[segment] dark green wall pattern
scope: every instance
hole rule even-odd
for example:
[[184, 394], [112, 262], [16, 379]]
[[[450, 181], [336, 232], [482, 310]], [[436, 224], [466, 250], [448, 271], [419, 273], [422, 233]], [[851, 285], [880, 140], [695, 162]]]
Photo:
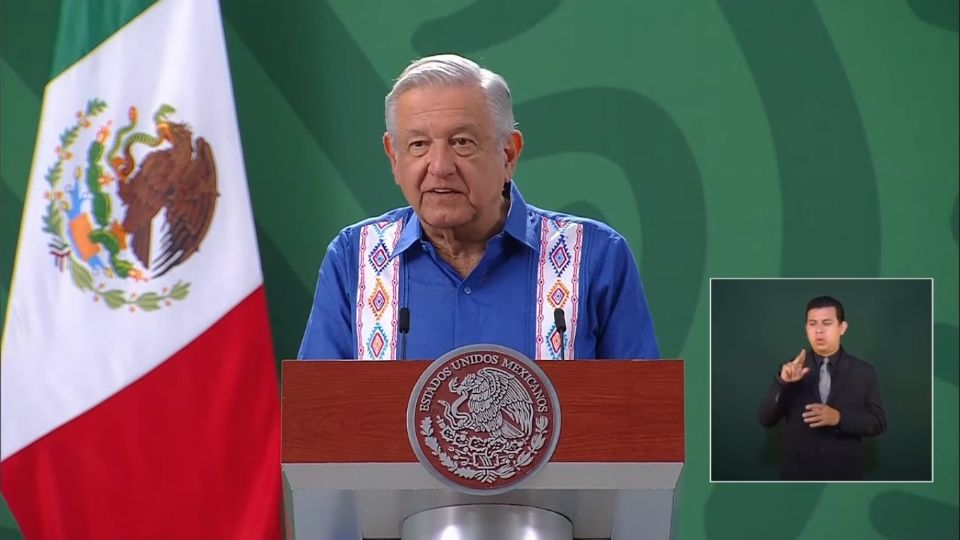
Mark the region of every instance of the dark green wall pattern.
[[[957, 406], [958, 306], [958, 78], [957, 4], [955, 0], [733, 1], [510, 2], [503, 0], [394, 2], [222, 0], [238, 113], [278, 356], [295, 356], [319, 266], [328, 242], [344, 225], [402, 204], [381, 151], [382, 100], [391, 80], [411, 59], [436, 52], [464, 53], [506, 75], [514, 92], [517, 118], [527, 142], [517, 173], [518, 185], [533, 204], [603, 219], [625, 234], [638, 260], [665, 356], [686, 358], [687, 456], [678, 529], [680, 538], [956, 538], [958, 534]], [[935, 483], [804, 486], [708, 484], [708, 278], [714, 276], [935, 277]], [[24, 189], [31, 162], [42, 91], [52, 69], [60, 0], [1, 0], [0, 19], [0, 302], [5, 309]], [[0, 513], [0, 539], [20, 538], [10, 517]]]

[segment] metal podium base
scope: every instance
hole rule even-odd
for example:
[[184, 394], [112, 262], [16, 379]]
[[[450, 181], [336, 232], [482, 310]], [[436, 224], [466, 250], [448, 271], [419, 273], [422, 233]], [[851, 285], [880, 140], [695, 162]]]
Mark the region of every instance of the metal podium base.
[[475, 504], [436, 508], [419, 512], [402, 521], [401, 540], [445, 540], [453, 538], [460, 540], [518, 539], [531, 540], [573, 540], [573, 525], [565, 516], [552, 511], [533, 507], [496, 504]]
[[[550, 462], [530, 483], [510, 492], [494, 496], [469, 495], [443, 488], [419, 463], [283, 463], [286, 540], [350, 540], [400, 538], [403, 520], [430, 509], [469, 505], [499, 504], [546, 509], [566, 517], [573, 525], [573, 537], [578, 538], [625, 540], [666, 540], [671, 538], [677, 514], [682, 463], [606, 463]], [[491, 536], [483, 540], [515, 540], [509, 536]], [[421, 540], [407, 535], [408, 540]]]

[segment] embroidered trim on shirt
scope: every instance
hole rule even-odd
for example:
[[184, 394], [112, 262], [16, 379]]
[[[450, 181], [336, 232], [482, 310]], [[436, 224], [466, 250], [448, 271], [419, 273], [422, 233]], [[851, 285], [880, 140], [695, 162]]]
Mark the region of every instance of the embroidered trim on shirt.
[[356, 327], [358, 359], [373, 360], [395, 359], [397, 348], [397, 323], [400, 257], [395, 257], [391, 262], [390, 257], [398, 242], [403, 225], [403, 221], [381, 221], [361, 227], [359, 243], [358, 280], [356, 314]]
[[[541, 220], [541, 237], [538, 275], [536, 329], [536, 359], [561, 359], [561, 350], [566, 353], [562, 356], [568, 359], [573, 358], [578, 316], [580, 266], [583, 236], [583, 225], [569, 221], [555, 220], [544, 216]], [[553, 314], [556, 308], [563, 308], [567, 321], [566, 336], [561, 336], [556, 327]]]

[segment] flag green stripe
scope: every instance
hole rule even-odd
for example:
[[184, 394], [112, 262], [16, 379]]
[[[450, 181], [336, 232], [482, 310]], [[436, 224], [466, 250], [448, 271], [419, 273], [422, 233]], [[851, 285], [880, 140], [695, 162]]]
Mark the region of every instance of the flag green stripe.
[[[60, 7], [60, 0], [32, 0], [28, 2], [0, 2], [0, 56], [35, 95], [38, 102], [49, 77]], [[9, 109], [3, 108], [5, 114]], [[3, 74], [3, 79], [9, 75]]]
[[156, 0], [114, 0], [80, 1], [66, 0], [61, 5], [59, 25], [53, 55], [51, 80], [82, 58], [151, 5]]

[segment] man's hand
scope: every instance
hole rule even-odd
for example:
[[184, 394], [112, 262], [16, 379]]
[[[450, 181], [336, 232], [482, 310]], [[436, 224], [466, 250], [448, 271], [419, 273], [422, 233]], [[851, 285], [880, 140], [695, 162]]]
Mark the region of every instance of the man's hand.
[[805, 350], [801, 350], [794, 360], [783, 364], [780, 374], [780, 379], [786, 383], [792, 383], [801, 380], [811, 369], [807, 367], [804, 367], [805, 361]]
[[816, 403], [806, 405], [806, 410], [802, 415], [804, 422], [813, 428], [831, 426], [835, 426], [839, 423], [841, 416], [839, 411], [825, 404]]

